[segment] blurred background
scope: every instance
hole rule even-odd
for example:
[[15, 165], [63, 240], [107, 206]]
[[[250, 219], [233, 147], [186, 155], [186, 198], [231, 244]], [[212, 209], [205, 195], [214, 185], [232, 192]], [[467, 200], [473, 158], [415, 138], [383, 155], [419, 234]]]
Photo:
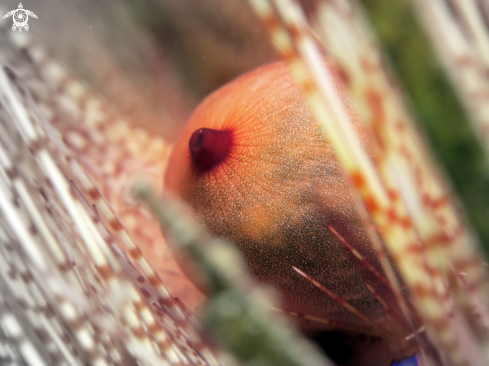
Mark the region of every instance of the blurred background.
[[[249, 70], [277, 58], [275, 53], [262, 26], [247, 2], [235, 0], [226, 1], [166, 0], [117, 1], [103, 0], [38, 0], [23, 2], [24, 8], [32, 11], [40, 18], [30, 20], [29, 35], [49, 50], [50, 55], [64, 63], [75, 76], [89, 84], [95, 91], [114, 104], [133, 122], [173, 141], [178, 135], [193, 109], [204, 97], [224, 83]], [[2, 0], [1, 5], [5, 12], [18, 7], [18, 0]]]

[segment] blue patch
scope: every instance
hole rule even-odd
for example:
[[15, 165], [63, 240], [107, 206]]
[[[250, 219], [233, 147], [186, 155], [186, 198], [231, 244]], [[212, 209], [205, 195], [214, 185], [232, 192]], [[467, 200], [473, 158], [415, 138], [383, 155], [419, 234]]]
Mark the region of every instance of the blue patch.
[[411, 357], [409, 357], [404, 359], [400, 361], [393, 361], [391, 364], [391, 366], [417, 366], [419, 365], [418, 356], [419, 355], [415, 354]]

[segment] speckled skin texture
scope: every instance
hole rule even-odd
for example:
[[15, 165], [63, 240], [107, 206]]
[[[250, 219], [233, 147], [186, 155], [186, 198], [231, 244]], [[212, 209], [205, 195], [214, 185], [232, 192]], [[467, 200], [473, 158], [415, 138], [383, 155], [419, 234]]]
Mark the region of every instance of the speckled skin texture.
[[[208, 96], [196, 110], [171, 156], [165, 180], [166, 189], [185, 200], [213, 235], [225, 238], [237, 247], [254, 277], [262, 283], [272, 286], [279, 291], [284, 309], [366, 328], [365, 323], [293, 270], [291, 266], [296, 266], [372, 319], [381, 322], [386, 319], [386, 312], [364, 284], [370, 283], [388, 302], [392, 302], [392, 295], [385, 285], [373, 276], [334, 235], [327, 227], [331, 225], [381, 272], [380, 266], [356, 209], [350, 189], [341, 167], [308, 106], [304, 96], [293, 80], [285, 63], [275, 63], [264, 66], [237, 79]], [[231, 131], [232, 146], [226, 159], [204, 171], [195, 166], [189, 150], [189, 140], [194, 132], [201, 128]], [[301, 321], [301, 326], [306, 330], [315, 332], [329, 327], [321, 323]], [[366, 140], [365, 135], [356, 124], [362, 140]]]

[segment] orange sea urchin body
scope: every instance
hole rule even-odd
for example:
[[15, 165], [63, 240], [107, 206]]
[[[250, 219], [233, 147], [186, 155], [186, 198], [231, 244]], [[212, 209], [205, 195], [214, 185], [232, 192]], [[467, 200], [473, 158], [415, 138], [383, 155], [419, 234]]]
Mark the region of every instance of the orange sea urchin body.
[[[369, 284], [388, 303], [394, 302], [390, 289], [363, 266], [327, 226], [331, 226], [364, 256], [378, 271], [382, 271], [357, 210], [347, 181], [340, 165], [308, 106], [303, 94], [292, 78], [285, 63], [276, 63], [267, 65], [240, 77], [207, 97], [196, 110], [171, 156], [165, 180], [166, 188], [186, 201], [205, 224], [210, 233], [234, 243], [254, 277], [263, 284], [272, 286], [280, 292], [283, 308], [287, 311], [332, 320], [368, 330], [371, 326], [349, 311], [339, 302], [317, 288], [293, 270], [293, 265], [323, 285], [343, 300], [354, 306], [374, 321], [382, 324], [388, 316], [385, 309], [365, 285]], [[330, 328], [322, 323], [301, 320], [301, 327], [310, 333]]]

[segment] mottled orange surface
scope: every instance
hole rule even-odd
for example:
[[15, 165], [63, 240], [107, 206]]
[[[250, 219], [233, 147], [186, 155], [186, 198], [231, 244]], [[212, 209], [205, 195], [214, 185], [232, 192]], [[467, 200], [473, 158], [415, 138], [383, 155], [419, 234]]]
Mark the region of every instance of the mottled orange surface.
[[[313, 337], [322, 346], [323, 331], [335, 328], [324, 323], [303, 319], [301, 315], [314, 316], [357, 328], [358, 333], [345, 332], [337, 342], [350, 349], [343, 365], [390, 365], [393, 359], [400, 359], [414, 354], [416, 346], [402, 339], [409, 333], [391, 289], [356, 258], [328, 227], [332, 227], [371, 264], [378, 273], [383, 273], [377, 257], [357, 209], [348, 182], [334, 153], [311, 111], [302, 92], [296, 85], [284, 62], [266, 65], [242, 76], [208, 96], [195, 111], [170, 157], [165, 178], [165, 189], [185, 200], [212, 234], [226, 239], [237, 248], [253, 276], [263, 284], [278, 290], [284, 311], [299, 314], [295, 318], [305, 332]], [[336, 295], [337, 299], [320, 290], [292, 269], [294, 265]], [[379, 326], [373, 326], [345, 307], [343, 302], [347, 302]], [[355, 122], [356, 129], [368, 151], [367, 135], [360, 124]], [[191, 278], [194, 272], [190, 264], [181, 260], [181, 265]], [[371, 293], [367, 284], [379, 295], [390, 311]], [[324, 344], [331, 349], [335, 343], [327, 336]], [[353, 109], [347, 106], [355, 121]], [[338, 329], [343, 332], [346, 328], [340, 325]], [[385, 329], [392, 334], [386, 338]]]
[[[370, 283], [389, 300], [389, 290], [362, 266], [327, 227], [332, 226], [380, 271], [380, 267], [355, 207], [348, 183], [336, 158], [299, 89], [295, 84], [284, 62], [262, 67], [239, 78], [210, 95], [196, 110], [171, 156], [165, 180], [166, 188], [186, 200], [201, 218], [212, 234], [225, 238], [234, 243], [254, 276], [263, 283], [271, 285], [279, 290], [286, 310], [325, 318], [363, 327], [365, 323], [327, 295], [316, 288], [293, 270], [292, 265], [297, 267], [375, 320], [383, 320], [386, 312], [365, 285]], [[192, 161], [188, 144], [192, 133], [201, 128], [232, 131], [232, 147], [227, 158], [203, 173]], [[304, 322], [303, 326], [309, 329], [324, 329], [324, 324]]]

